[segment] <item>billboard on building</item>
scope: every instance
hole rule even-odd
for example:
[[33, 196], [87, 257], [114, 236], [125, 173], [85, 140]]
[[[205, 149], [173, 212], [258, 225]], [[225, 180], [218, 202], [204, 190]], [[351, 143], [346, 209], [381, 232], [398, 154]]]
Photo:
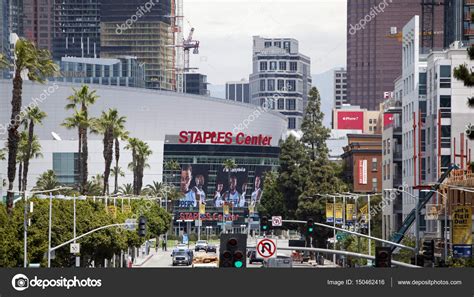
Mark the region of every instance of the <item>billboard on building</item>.
[[206, 204], [206, 198], [208, 178], [208, 173], [207, 166], [198, 164], [186, 164], [181, 166], [181, 170], [180, 191], [183, 196], [180, 200], [179, 207], [198, 207], [199, 204]]
[[337, 114], [337, 128], [341, 130], [364, 130], [364, 112], [360, 111], [338, 111]]
[[364, 185], [368, 184], [367, 183], [367, 160], [359, 160], [358, 165], [359, 180], [359, 184]]
[[248, 168], [244, 166], [237, 166], [236, 168], [228, 169], [223, 166], [219, 166], [216, 181], [216, 193], [214, 198], [214, 202], [216, 206], [224, 205], [222, 204], [227, 203], [232, 207], [237, 208], [248, 207], [249, 203], [246, 199], [247, 190], [248, 186]]
[[384, 123], [383, 121], [384, 128], [387, 127], [387, 126], [392, 124], [394, 120], [394, 115], [390, 113], [385, 113], [384, 116]]

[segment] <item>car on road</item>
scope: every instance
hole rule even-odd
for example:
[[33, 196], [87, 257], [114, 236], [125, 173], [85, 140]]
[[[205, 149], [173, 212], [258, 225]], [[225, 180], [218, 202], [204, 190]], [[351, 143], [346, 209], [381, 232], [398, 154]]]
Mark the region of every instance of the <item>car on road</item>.
[[266, 259], [263, 263], [263, 267], [270, 268], [292, 268], [293, 266], [293, 261], [291, 256], [278, 254], [276, 258], [272, 258]]
[[257, 258], [256, 251], [257, 250], [251, 250], [247, 252], [247, 257], [249, 260], [249, 264], [252, 264], [256, 262], [261, 263], [263, 263], [263, 259], [261, 258]]
[[217, 248], [216, 245], [212, 244], [208, 244], [206, 252], [209, 253], [215, 253], [217, 252]]
[[203, 240], [198, 240], [196, 243], [195, 247], [195, 251], [207, 251], [208, 244], [207, 241]]
[[192, 260], [188, 252], [184, 251], [178, 251], [173, 253], [173, 257], [172, 264], [174, 266], [183, 265], [188, 266], [192, 264]]

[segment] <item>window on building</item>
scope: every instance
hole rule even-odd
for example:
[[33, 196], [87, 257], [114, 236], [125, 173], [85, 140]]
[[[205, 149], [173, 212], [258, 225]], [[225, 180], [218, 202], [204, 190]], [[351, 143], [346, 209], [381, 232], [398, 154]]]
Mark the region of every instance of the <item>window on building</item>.
[[291, 43], [289, 41], [285, 41], [283, 44], [283, 48], [288, 52], [292, 51], [291, 50]]
[[431, 172], [431, 158], [429, 155], [427, 158], [426, 166], [427, 174], [430, 174]]
[[281, 79], [279, 79], [277, 83], [278, 92], [279, 91], [286, 91], [284, 90], [285, 86], [285, 81]]
[[278, 110], [284, 110], [285, 108], [285, 99], [281, 98], [279, 99], [278, 100]]
[[296, 118], [291, 117], [289, 118], [288, 119], [288, 129], [296, 129]]
[[287, 65], [286, 61], [280, 61], [279, 64], [279, 70], [287, 70]]
[[390, 154], [391, 152], [391, 139], [387, 139], [387, 154]]
[[390, 161], [387, 165], [387, 179], [390, 179], [391, 177], [391, 166]]
[[272, 46], [272, 42], [267, 41], [267, 42], [264, 43], [265, 48], [268, 48]]
[[372, 181], [372, 191], [375, 192], [373, 193], [378, 192], [378, 182], [377, 178], [373, 178]]
[[427, 73], [419, 73], [419, 95], [426, 95], [427, 93]]
[[378, 169], [378, 165], [377, 158], [373, 158], [372, 161], [372, 171], [377, 171]]
[[294, 80], [288, 80], [287, 83], [287, 87], [288, 91], [290, 91], [295, 92], [296, 90], [296, 81]]
[[267, 62], [265, 61], [261, 61], [260, 64], [260, 71], [266, 71], [267, 69]]
[[451, 66], [449, 65], [441, 65], [440, 68], [440, 88], [451, 88]]
[[273, 71], [277, 70], [277, 62], [275, 61], [270, 61], [270, 70]]
[[78, 155], [77, 153], [53, 153], [53, 170], [57, 177], [60, 184], [64, 184], [68, 185], [77, 184], [79, 181]]
[[281, 42], [279, 41], [275, 42], [274, 41], [274, 46], [277, 47], [281, 48]]
[[290, 71], [295, 72], [298, 70], [297, 62], [290, 62]]
[[287, 99], [287, 110], [295, 110], [296, 108], [296, 100], [294, 99]]
[[264, 79], [260, 80], [260, 91], [266, 91], [266, 81], [267, 80]]
[[275, 80], [273, 79], [269, 79], [267, 83], [267, 87], [268, 91], [275, 91]]

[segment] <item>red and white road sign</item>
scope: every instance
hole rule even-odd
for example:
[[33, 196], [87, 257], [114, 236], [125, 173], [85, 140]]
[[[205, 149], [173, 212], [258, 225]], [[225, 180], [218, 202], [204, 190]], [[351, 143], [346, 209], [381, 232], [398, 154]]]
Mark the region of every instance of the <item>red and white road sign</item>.
[[277, 254], [276, 252], [277, 250], [277, 245], [276, 240], [267, 238], [258, 239], [256, 248], [257, 254], [257, 258], [262, 258], [266, 259], [271, 258], [276, 258]]
[[281, 227], [282, 225], [282, 217], [280, 216], [272, 216], [272, 226], [275, 227]]

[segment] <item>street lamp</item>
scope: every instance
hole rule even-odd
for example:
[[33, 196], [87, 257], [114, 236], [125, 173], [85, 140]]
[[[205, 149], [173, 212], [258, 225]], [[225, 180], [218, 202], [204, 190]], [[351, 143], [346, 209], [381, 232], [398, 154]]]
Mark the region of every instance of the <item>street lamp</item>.
[[447, 210], [448, 204], [447, 206], [448, 198], [448, 197], [442, 193], [438, 191], [434, 190], [431, 190], [423, 189], [422, 192], [428, 193], [435, 192], [444, 198], [445, 203], [444, 204], [444, 261], [446, 262], [448, 258], [447, 238], [447, 226], [448, 222], [447, 217]]

